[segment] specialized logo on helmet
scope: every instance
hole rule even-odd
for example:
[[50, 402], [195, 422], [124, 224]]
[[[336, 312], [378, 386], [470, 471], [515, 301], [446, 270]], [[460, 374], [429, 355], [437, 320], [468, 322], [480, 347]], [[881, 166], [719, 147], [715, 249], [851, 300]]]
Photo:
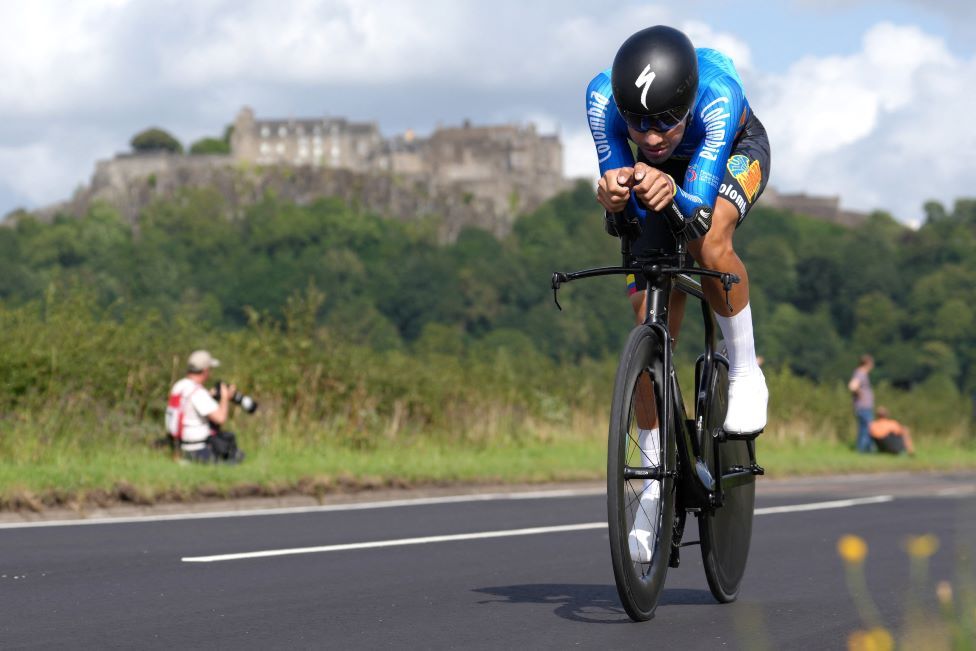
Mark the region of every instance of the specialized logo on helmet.
[[650, 64], [647, 65], [635, 81], [635, 86], [639, 87], [643, 86], [641, 98], [641, 102], [645, 109], [647, 110], [646, 97], [651, 84], [656, 77], [656, 73], [650, 70]]

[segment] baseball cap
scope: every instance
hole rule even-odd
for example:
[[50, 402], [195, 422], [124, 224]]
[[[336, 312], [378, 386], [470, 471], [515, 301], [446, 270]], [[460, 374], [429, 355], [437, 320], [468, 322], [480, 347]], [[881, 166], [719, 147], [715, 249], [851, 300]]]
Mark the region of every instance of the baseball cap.
[[220, 366], [220, 361], [216, 359], [206, 350], [196, 350], [188, 357], [188, 367], [190, 371], [197, 372], [201, 372], [211, 368]]

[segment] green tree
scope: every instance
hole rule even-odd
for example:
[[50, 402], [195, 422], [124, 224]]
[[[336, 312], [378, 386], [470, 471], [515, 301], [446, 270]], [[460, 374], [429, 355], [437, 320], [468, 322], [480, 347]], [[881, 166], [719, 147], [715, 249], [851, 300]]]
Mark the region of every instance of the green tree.
[[183, 153], [183, 148], [180, 142], [174, 137], [166, 131], [160, 128], [152, 127], [134, 135], [130, 142], [132, 149], [137, 152], [153, 152], [164, 151], [174, 153]]
[[853, 340], [858, 350], [865, 351], [873, 350], [879, 345], [892, 342], [900, 339], [901, 316], [902, 312], [888, 296], [879, 292], [872, 292], [858, 299], [854, 311], [856, 322], [853, 335]]
[[204, 137], [192, 143], [188, 152], [192, 155], [221, 154], [230, 154], [230, 147], [229, 143], [221, 139], [209, 137]]

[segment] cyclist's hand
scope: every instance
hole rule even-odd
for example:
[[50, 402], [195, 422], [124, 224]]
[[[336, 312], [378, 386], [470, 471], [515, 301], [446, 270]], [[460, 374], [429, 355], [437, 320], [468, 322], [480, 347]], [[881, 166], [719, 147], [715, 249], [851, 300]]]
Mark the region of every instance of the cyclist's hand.
[[632, 189], [635, 195], [639, 199], [651, 210], [660, 211], [667, 207], [673, 198], [676, 192], [675, 182], [671, 176], [659, 170], [638, 161], [634, 169], [634, 185]]
[[623, 211], [630, 197], [630, 187], [633, 182], [634, 169], [630, 167], [624, 167], [613, 170], [608, 170], [600, 179], [597, 189], [597, 200], [605, 210], [614, 213]]

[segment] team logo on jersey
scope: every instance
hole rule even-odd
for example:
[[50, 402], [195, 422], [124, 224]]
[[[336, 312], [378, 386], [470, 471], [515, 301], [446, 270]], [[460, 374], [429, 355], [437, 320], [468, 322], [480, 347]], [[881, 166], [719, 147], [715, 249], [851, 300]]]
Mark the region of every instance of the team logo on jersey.
[[589, 124], [596, 148], [599, 160], [601, 164], [610, 158], [612, 153], [607, 134], [606, 122], [607, 116], [607, 108], [611, 102], [610, 98], [596, 91], [592, 91], [589, 98], [587, 112]]
[[696, 170], [693, 166], [689, 166], [686, 172], [685, 177], [685, 181], [690, 183], [695, 181], [698, 177], [698, 174]]
[[641, 97], [641, 102], [645, 109], [647, 109], [646, 98], [649, 88], [656, 76], [656, 73], [650, 70], [650, 64], [647, 65], [635, 81], [635, 86], [639, 87], [643, 87]]
[[727, 168], [732, 175], [738, 180], [749, 201], [752, 201], [761, 184], [762, 176], [760, 165], [758, 160], [749, 161], [747, 157], [743, 155], [735, 155], [730, 157], [727, 163]]

